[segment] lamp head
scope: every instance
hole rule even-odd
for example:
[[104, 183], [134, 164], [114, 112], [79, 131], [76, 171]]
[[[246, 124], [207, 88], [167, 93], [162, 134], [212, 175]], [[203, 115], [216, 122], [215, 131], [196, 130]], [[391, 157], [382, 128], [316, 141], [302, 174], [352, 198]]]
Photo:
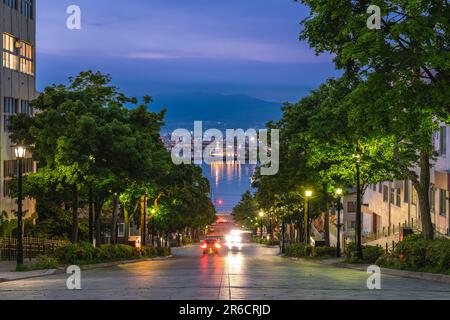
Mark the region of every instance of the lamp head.
[[306, 197], [309, 198], [312, 196], [313, 192], [308, 190], [308, 191], [305, 192]]
[[336, 193], [339, 197], [340, 196], [343, 194], [343, 190], [341, 188], [337, 188], [339, 189], [336, 189]]
[[15, 149], [15, 155], [17, 159], [21, 159], [25, 158], [26, 150], [27, 149], [23, 146], [16, 146]]

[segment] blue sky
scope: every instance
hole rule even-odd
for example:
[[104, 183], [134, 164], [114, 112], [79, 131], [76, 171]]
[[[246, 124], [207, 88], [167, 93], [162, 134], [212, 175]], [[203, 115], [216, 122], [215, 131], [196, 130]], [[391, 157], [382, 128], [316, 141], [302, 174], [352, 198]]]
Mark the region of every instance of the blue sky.
[[[46, 85], [57, 82], [64, 82], [67, 77], [87, 69], [99, 70], [112, 75], [116, 84], [129, 95], [157, 94], [171, 92], [212, 92], [228, 94], [245, 94], [272, 101], [294, 101], [335, 73], [330, 57], [326, 55], [317, 57], [307, 44], [298, 40], [298, 35], [301, 29], [300, 22], [308, 12], [301, 5], [290, 0], [137, 0], [118, 1], [114, 0], [38, 0], [37, 4], [38, 42], [38, 86], [40, 90]], [[69, 31], [66, 27], [66, 8], [72, 4], [80, 5], [82, 12], [82, 30]]]

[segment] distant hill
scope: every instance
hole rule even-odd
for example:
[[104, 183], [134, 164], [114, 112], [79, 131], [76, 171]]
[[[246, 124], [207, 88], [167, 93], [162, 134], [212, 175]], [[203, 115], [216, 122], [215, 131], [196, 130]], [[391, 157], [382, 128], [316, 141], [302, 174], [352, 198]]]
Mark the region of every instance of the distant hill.
[[168, 126], [174, 126], [184, 124], [191, 124], [198, 119], [204, 121], [207, 128], [213, 126], [220, 129], [220, 126], [226, 126], [230, 128], [236, 128], [240, 126], [248, 128], [257, 126], [260, 127], [270, 120], [278, 120], [281, 116], [281, 103], [270, 102], [244, 95], [226, 95], [211, 93], [168, 93], [153, 96], [153, 102], [150, 108], [155, 111], [167, 108], [166, 122]]

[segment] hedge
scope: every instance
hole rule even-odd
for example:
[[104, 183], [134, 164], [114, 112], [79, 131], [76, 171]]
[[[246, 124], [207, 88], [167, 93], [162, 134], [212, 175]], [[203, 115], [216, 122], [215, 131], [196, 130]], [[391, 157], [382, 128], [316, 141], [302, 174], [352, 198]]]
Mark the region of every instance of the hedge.
[[384, 251], [381, 247], [377, 246], [369, 246], [371, 245], [362, 246], [363, 257], [362, 261], [361, 259], [357, 257], [356, 250], [356, 245], [353, 241], [353, 243], [351, 243], [347, 246], [346, 255], [346, 262], [351, 263], [365, 263], [372, 264], [376, 263], [378, 259], [382, 256]]
[[309, 245], [302, 243], [296, 243], [287, 246], [285, 251], [285, 255], [291, 257], [304, 258], [311, 257], [315, 258], [319, 258], [336, 257], [336, 247], [313, 247]]
[[376, 263], [383, 267], [412, 271], [450, 274], [450, 240], [448, 239], [425, 240], [421, 235], [412, 235], [407, 237], [402, 241], [397, 244], [393, 253], [381, 257]]
[[148, 257], [167, 256], [171, 255], [170, 248], [164, 248], [144, 247], [140, 249], [131, 246], [119, 244], [117, 245], [111, 245], [109, 244], [103, 245], [98, 248], [93, 247], [89, 242], [82, 242], [75, 244], [70, 244], [66, 246], [58, 248], [52, 256], [57, 259], [59, 263], [68, 264], [89, 264], [107, 262], [126, 260], [131, 260]]

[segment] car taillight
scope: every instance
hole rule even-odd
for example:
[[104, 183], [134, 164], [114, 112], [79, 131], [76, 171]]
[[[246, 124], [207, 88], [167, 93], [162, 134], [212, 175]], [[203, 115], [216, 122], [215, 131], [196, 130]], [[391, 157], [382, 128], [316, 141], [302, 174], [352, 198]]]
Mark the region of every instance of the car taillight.
[[220, 247], [222, 246], [218, 243], [215, 243], [215, 247], [218, 249], [222, 248]]
[[204, 242], [201, 246], [202, 249], [206, 249], [207, 248], [207, 244], [205, 243]]

